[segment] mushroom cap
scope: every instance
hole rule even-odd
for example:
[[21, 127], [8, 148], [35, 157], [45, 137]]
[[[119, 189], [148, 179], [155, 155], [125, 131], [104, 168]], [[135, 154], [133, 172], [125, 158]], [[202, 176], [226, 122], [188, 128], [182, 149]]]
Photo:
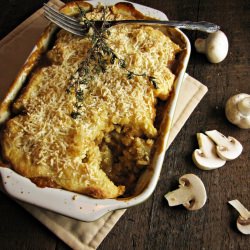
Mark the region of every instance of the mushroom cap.
[[194, 162], [197, 167], [203, 170], [212, 170], [221, 167], [225, 165], [226, 161], [217, 156], [216, 150], [216, 146], [212, 140], [209, 137], [202, 133], [197, 133], [197, 137], [199, 146], [200, 149], [196, 149], [193, 153], [192, 158]]
[[[246, 112], [241, 112], [239, 105], [245, 98], [250, 98], [250, 95], [245, 93], [241, 93], [233, 96], [228, 99], [225, 106], [225, 114], [228, 120], [232, 123], [236, 125], [241, 128], [246, 129], [250, 128], [250, 115], [246, 114], [248, 113]], [[248, 107], [249, 111], [248, 112], [250, 112], [250, 110]]]
[[217, 144], [216, 149], [216, 151], [220, 158], [224, 160], [232, 160], [237, 158], [242, 152], [243, 148], [240, 142], [234, 138], [229, 136], [230, 137], [227, 137], [220, 133], [220, 132], [216, 130], [213, 130], [209, 131], [204, 132]]
[[184, 175], [179, 178], [179, 182], [180, 184], [178, 189], [170, 192], [165, 195], [165, 198], [168, 200], [169, 206], [174, 206], [182, 204], [186, 209], [193, 211], [193, 210], [197, 210], [204, 206], [205, 203], [207, 199], [207, 196], [205, 187], [203, 183], [199, 177], [193, 174], [187, 174], [185, 175]]
[[229, 48], [227, 36], [226, 37], [225, 33], [220, 30], [219, 30], [215, 32], [210, 34], [209, 35], [206, 41], [206, 55], [208, 59], [211, 63], [218, 63], [224, 60], [226, 57], [228, 53], [228, 46]]

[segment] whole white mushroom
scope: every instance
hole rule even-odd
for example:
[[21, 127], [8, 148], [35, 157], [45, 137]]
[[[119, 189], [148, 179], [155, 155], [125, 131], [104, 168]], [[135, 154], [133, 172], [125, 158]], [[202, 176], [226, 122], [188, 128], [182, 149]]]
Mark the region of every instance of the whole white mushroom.
[[250, 95], [243, 93], [232, 96], [232, 97], [229, 98], [226, 104], [225, 111], [226, 116], [229, 121], [234, 124], [241, 128], [245, 129], [249, 129], [250, 127]]
[[219, 30], [213, 33], [209, 34], [207, 38], [205, 39], [200, 38], [196, 39], [195, 44], [196, 51], [200, 53], [204, 53], [209, 61], [212, 63], [218, 63], [224, 60], [226, 57], [228, 53], [228, 48], [229, 46], [227, 37], [224, 32], [223, 32]]

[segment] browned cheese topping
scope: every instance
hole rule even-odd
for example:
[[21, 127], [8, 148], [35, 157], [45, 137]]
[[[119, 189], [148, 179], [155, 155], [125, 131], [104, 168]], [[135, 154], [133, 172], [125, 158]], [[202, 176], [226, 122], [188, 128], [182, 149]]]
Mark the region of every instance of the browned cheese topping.
[[[81, 106], [79, 110], [80, 116], [74, 119], [70, 115], [76, 104], [76, 97], [74, 92], [66, 92], [73, 75], [78, 77], [76, 72], [82, 62], [88, 55], [88, 51], [91, 47], [91, 31], [84, 37], [77, 37], [63, 30], [59, 31], [54, 46], [45, 54], [51, 63], [41, 67], [33, 73], [26, 88], [15, 104], [16, 109], [22, 109], [24, 112], [8, 121], [3, 140], [3, 148], [5, 157], [10, 161], [16, 171], [29, 178], [36, 180], [36, 178], [43, 180], [47, 186], [54, 186], [100, 198], [112, 198], [122, 195], [125, 190], [124, 185], [128, 189], [135, 184], [140, 172], [150, 165], [151, 153], [158, 132], [154, 124], [156, 113], [157, 99], [166, 100], [172, 88], [175, 76], [170, 70], [168, 66], [175, 58], [180, 49], [171, 39], [160, 31], [149, 26], [127, 25], [118, 25], [110, 28], [106, 40], [107, 45], [114, 51], [117, 56], [126, 62], [126, 69], [122, 68], [117, 59], [112, 63], [107, 63], [105, 71], [91, 75], [91, 81], [81, 85]], [[154, 77], [157, 84], [157, 88], [145, 77], [135, 75], [128, 79], [128, 70], [141, 74], [145, 73]], [[90, 19], [100, 15], [98, 9], [86, 15]], [[122, 18], [122, 16], [115, 16], [110, 10], [107, 14], [107, 19]], [[89, 68], [96, 68], [90, 62]]]

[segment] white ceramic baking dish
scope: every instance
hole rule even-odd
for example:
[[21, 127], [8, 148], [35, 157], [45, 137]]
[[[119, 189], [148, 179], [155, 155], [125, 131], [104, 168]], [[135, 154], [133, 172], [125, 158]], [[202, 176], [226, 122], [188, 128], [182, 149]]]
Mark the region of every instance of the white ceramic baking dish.
[[[96, 199], [83, 195], [60, 189], [50, 188], [39, 188], [28, 179], [18, 174], [5, 165], [0, 163], [0, 172], [1, 176], [0, 185], [1, 189], [12, 197], [67, 216], [84, 221], [93, 221], [110, 211], [126, 208], [136, 205], [145, 201], [153, 192], [157, 184], [160, 174], [164, 158], [171, 125], [178, 97], [179, 91], [181, 87], [184, 75], [188, 62], [190, 54], [190, 44], [188, 39], [179, 29], [174, 30], [185, 47], [185, 52], [181, 60], [181, 66], [178, 72], [174, 85], [174, 90], [171, 96], [168, 107], [164, 115], [164, 120], [162, 121], [165, 126], [163, 130], [160, 149], [157, 149], [153, 160], [152, 167], [147, 170], [140, 179], [137, 189], [139, 194], [132, 197], [121, 199]], [[36, 58], [38, 50], [46, 50], [52, 33], [56, 30], [54, 26], [45, 32], [46, 39], [36, 45], [16, 79], [8, 94], [1, 105], [0, 112], [0, 123], [6, 122], [10, 114], [9, 105], [15, 98], [32, 68], [29, 62]], [[143, 14], [157, 19], [166, 20], [166, 15], [162, 12], [148, 7], [133, 3], [134, 7]], [[113, 5], [121, 1], [113, 0], [102, 0], [103, 5]], [[101, 1], [97, 0], [89, 1], [94, 7]]]

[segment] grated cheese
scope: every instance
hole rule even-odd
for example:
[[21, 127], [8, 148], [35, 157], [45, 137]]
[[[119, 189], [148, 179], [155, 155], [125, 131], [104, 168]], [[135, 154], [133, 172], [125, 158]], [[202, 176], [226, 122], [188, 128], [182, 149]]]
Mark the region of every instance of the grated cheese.
[[[175, 57], [176, 53], [180, 51], [179, 47], [160, 31], [147, 26], [129, 25], [118, 25], [110, 28], [110, 34], [107, 39], [108, 44], [118, 57], [125, 60], [129, 70], [140, 74], [145, 73], [155, 77], [158, 85], [157, 90], [146, 77], [138, 76], [128, 79], [126, 70], [122, 69], [117, 61], [113, 64], [108, 64], [106, 72], [95, 75], [92, 81], [82, 87], [83, 97], [80, 119], [73, 120], [70, 116], [76, 100], [74, 95], [66, 93], [70, 78], [85, 57], [91, 45], [89, 39], [77, 37], [62, 30], [58, 34], [54, 47], [47, 53], [47, 57], [51, 60], [52, 64], [42, 68], [36, 72], [29, 82], [30, 89], [16, 102], [23, 105], [27, 115], [19, 115], [8, 121], [4, 142], [6, 156], [12, 163], [17, 171], [28, 177], [49, 177], [61, 187], [70, 190], [85, 193], [85, 188], [92, 187], [99, 188], [105, 197], [115, 197], [121, 194], [123, 189], [117, 186], [110, 180], [102, 169], [104, 151], [101, 149], [105, 139], [110, 142], [114, 139], [107, 139], [110, 134], [119, 132], [125, 138], [124, 131], [128, 131], [130, 140], [126, 140], [121, 159], [126, 155], [136, 157], [127, 164], [125, 168], [133, 168], [132, 164], [149, 165], [149, 156], [153, 143], [146, 141], [157, 138], [157, 130], [154, 126], [157, 99], [166, 100], [171, 90], [175, 76], [167, 66]], [[135, 153], [131, 141], [137, 142], [136, 147], [139, 153]], [[138, 143], [138, 138], [143, 141], [142, 137], [146, 137], [145, 142]], [[115, 157], [116, 152], [109, 152], [110, 157]], [[37, 76], [39, 76], [39, 84], [37, 85]], [[114, 18], [110, 13], [109, 18]], [[90, 13], [89, 16], [97, 14]], [[109, 146], [104, 150], [109, 150]]]

